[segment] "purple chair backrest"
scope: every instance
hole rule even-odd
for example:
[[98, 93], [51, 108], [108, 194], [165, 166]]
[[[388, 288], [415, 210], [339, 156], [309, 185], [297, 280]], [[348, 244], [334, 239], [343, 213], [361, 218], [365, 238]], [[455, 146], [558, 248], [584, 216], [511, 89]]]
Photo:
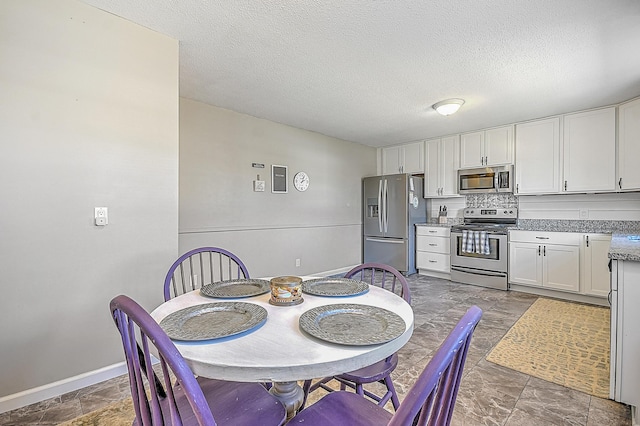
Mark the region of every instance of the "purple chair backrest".
[[197, 289], [211, 283], [233, 279], [250, 278], [247, 268], [237, 256], [227, 250], [216, 247], [201, 247], [189, 251], [180, 256], [170, 267], [165, 278], [164, 287], [164, 294], [165, 302], [178, 295]]
[[482, 310], [476, 306], [472, 306], [460, 320], [436, 352], [406, 396], [388, 426], [426, 425], [433, 426], [446, 426], [450, 424], [469, 345], [474, 331], [482, 315]]
[[404, 298], [410, 305], [411, 301], [410, 291], [408, 283], [405, 277], [397, 270], [389, 265], [378, 263], [365, 263], [355, 267], [345, 274], [345, 278], [357, 278], [370, 284], [384, 288]]
[[[166, 334], [147, 312], [138, 304], [127, 296], [121, 295], [114, 298], [110, 304], [112, 315], [122, 339], [129, 376], [132, 399], [138, 425], [182, 425], [181, 415], [176, 404], [171, 372], [182, 388], [191, 408], [195, 417], [200, 425], [216, 426], [216, 423], [201, 388], [187, 364], [173, 343]], [[145, 392], [145, 383], [149, 384], [148, 377], [156, 377], [156, 372], [160, 377], [159, 382], [167, 393], [165, 398], [156, 386], [148, 386]], [[153, 370], [150, 346], [155, 346], [160, 357], [159, 369]], [[136, 334], [140, 340], [136, 340]]]

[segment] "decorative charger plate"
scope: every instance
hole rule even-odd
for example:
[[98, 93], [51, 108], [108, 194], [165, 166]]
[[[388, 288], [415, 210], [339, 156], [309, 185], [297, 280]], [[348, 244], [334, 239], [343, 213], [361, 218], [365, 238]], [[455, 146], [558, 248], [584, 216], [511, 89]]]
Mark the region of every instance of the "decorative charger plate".
[[163, 319], [159, 324], [171, 339], [182, 341], [196, 341], [216, 339], [236, 335], [259, 327], [267, 320], [267, 311], [259, 305], [241, 302], [218, 302], [192, 306], [180, 310], [172, 313]]
[[398, 315], [385, 309], [373, 306], [356, 304], [333, 304], [313, 308], [303, 313], [298, 321], [302, 330], [319, 339], [330, 342], [346, 345], [368, 345], [381, 344], [392, 340], [402, 335], [406, 328], [404, 320]]
[[304, 281], [302, 284], [303, 293], [306, 293], [319, 296], [330, 296], [334, 297], [359, 295], [367, 292], [369, 287], [367, 283], [361, 281], [345, 278], [320, 278]]
[[208, 284], [202, 287], [200, 291], [203, 296], [218, 298], [238, 298], [249, 297], [266, 293], [270, 291], [270, 284], [268, 280], [252, 279], [234, 279]]

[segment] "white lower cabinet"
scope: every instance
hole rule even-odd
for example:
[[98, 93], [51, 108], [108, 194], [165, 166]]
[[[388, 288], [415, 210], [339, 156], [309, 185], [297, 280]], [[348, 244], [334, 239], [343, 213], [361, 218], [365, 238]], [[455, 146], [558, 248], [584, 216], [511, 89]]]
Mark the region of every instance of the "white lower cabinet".
[[640, 333], [637, 328], [640, 321], [640, 312], [638, 308], [640, 301], [640, 262], [634, 261], [613, 260], [611, 278], [611, 355], [610, 398], [632, 406], [632, 411], [636, 412], [640, 404], [640, 353]]
[[511, 231], [509, 249], [509, 282], [512, 283], [572, 292], [580, 292], [580, 234], [549, 232], [519, 231]]
[[[573, 300], [594, 302], [594, 298], [607, 299], [610, 288], [610, 274], [608, 266], [608, 255], [611, 239], [611, 234], [525, 231], [510, 231], [509, 254], [509, 282], [513, 284], [565, 292], [560, 294], [574, 293]], [[589, 299], [580, 299], [587, 295]]]
[[420, 273], [426, 275], [442, 276], [450, 273], [450, 227], [442, 227], [419, 225], [416, 228], [416, 266]]
[[582, 234], [581, 257], [581, 273], [582, 292], [585, 294], [598, 297], [608, 297], [610, 289], [610, 278], [608, 253], [610, 248], [611, 238], [611, 234]]

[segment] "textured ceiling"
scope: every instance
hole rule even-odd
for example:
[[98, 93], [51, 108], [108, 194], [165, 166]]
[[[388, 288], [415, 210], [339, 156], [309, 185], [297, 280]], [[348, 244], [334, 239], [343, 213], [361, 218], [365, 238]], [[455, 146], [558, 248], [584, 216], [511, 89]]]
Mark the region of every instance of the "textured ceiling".
[[[287, 0], [87, 0], [83, 1], [180, 41], [180, 95], [220, 107], [371, 146], [382, 146], [510, 123], [611, 104], [640, 95], [640, 0], [627, 0]], [[453, 96], [467, 101], [457, 114], [447, 117], [439, 116], [430, 106], [436, 102]]]

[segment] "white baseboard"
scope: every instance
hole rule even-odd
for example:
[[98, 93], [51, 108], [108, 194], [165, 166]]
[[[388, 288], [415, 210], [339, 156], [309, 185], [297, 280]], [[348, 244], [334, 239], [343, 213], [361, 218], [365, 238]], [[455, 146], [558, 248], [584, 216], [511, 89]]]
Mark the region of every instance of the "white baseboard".
[[9, 411], [42, 401], [104, 381], [127, 373], [127, 368], [125, 362], [121, 362], [116, 364], [51, 383], [2, 397], [0, 397], [0, 414]]
[[328, 271], [320, 272], [309, 275], [315, 275], [323, 277], [326, 277], [334, 275], [346, 273], [347, 272], [354, 268], [354, 267], [360, 265], [358, 264], [354, 264], [354, 265], [343, 268], [336, 269]]

